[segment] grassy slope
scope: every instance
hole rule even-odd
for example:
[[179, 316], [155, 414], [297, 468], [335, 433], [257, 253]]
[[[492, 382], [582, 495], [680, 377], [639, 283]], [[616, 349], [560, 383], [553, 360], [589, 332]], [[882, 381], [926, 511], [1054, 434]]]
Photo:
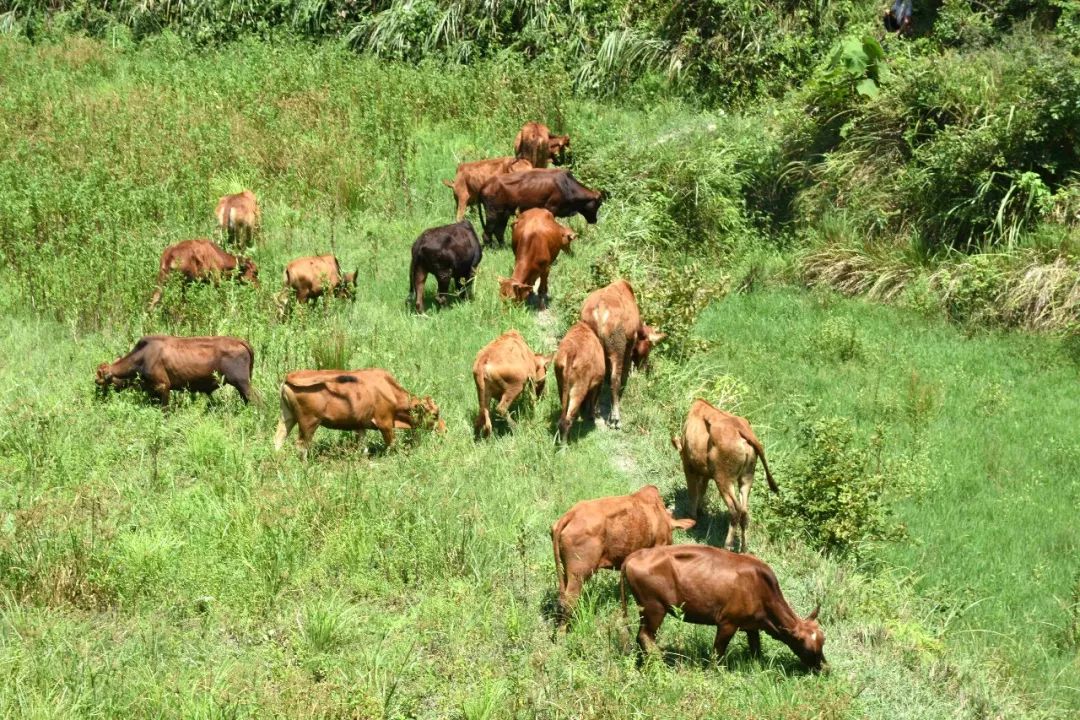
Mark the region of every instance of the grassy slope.
[[[0, 357], [0, 574], [4, 595], [0, 637], [0, 714], [7, 716], [298, 716], [599, 717], [628, 716], [940, 717], [967, 714], [1063, 714], [1076, 695], [1041, 683], [1070, 684], [1069, 652], [1048, 650], [1046, 663], [983, 656], [985, 645], [1011, 655], [1026, 628], [1014, 615], [1068, 622], [1052, 596], [1066, 596], [1076, 575], [1075, 479], [1050, 507], [1032, 506], [1019, 465], [1045, 486], [1077, 474], [1068, 420], [1076, 414], [1054, 390], [1076, 376], [1038, 342], [1015, 338], [964, 339], [952, 330], [876, 307], [773, 291], [725, 300], [703, 317], [699, 330], [710, 348], [680, 367], [659, 358], [653, 375], [631, 381], [624, 433], [587, 432], [568, 452], [556, 453], [551, 438], [552, 392], [517, 433], [475, 445], [469, 431], [475, 401], [468, 370], [476, 350], [506, 327], [519, 327], [537, 349], [550, 350], [561, 331], [494, 300], [495, 277], [511, 267], [508, 250], [485, 255], [476, 300], [421, 319], [403, 313], [407, 247], [421, 229], [450, 217], [450, 193], [438, 184], [463, 148], [479, 157], [503, 146], [523, 114], [553, 115], [541, 82], [473, 72], [458, 79], [356, 63], [327, 50], [236, 48], [164, 69], [151, 50], [124, 57], [86, 43], [32, 50], [7, 42], [0, 51], [20, 114], [6, 116], [43, 161], [31, 169], [4, 156], [4, 175], [58, 187], [79, 180], [67, 222], [88, 211], [116, 221], [83, 228], [86, 252], [64, 250], [76, 287], [50, 320], [37, 320], [8, 292]], [[711, 632], [668, 621], [660, 637], [671, 662], [635, 670], [622, 633], [614, 576], [593, 583], [578, 628], [553, 645], [546, 613], [554, 598], [547, 527], [572, 501], [656, 483], [675, 500], [682, 481], [667, 438], [697, 387], [715, 387], [721, 373], [746, 385], [740, 407], [761, 429], [782, 482], [797, 395], [868, 426], [884, 417], [899, 453], [920, 421], [943, 461], [939, 499], [964, 493], [965, 502], [923, 502], [911, 512], [912, 543], [888, 551], [926, 580], [918, 594], [903, 572], [869, 571], [823, 559], [786, 538], [770, 542], [756, 524], [750, 542], [777, 569], [787, 595], [801, 612], [822, 598], [834, 673], [821, 679], [802, 675], [786, 648], [767, 642], [764, 663], [748, 661], [738, 640], [724, 673], [707, 666]], [[408, 388], [437, 397], [451, 430], [368, 458], [353, 438], [321, 430], [311, 464], [268, 447], [276, 416], [275, 388], [284, 371], [316, 363], [389, 367]], [[148, 331], [239, 334], [253, 341], [261, 403], [245, 410], [227, 389], [217, 403], [183, 400], [166, 416], [131, 393], [100, 404], [91, 397], [90, 369]], [[266, 208], [266, 244], [256, 253], [265, 281], [260, 291], [197, 289], [183, 308], [172, 293], [161, 315], [140, 314], [161, 245], [206, 230], [215, 195], [238, 184], [254, 184]], [[272, 308], [279, 270], [291, 256], [329, 249], [331, 242], [347, 266], [360, 265], [360, 298], [354, 305], [317, 308], [277, 323]], [[667, 108], [647, 116], [577, 103], [566, 109], [571, 129], [595, 140], [673, 122]], [[559, 261], [552, 293], [577, 295], [620, 224], [584, 229], [577, 258]], [[807, 339], [836, 314], [850, 317], [867, 350], [864, 359], [841, 364], [822, 356]], [[999, 434], [1032, 410], [1055, 429], [1034, 456]], [[911, 421], [904, 411], [911, 368], [936, 398], [923, 420]], [[1033, 542], [1049, 549], [1028, 595], [1001, 594], [1006, 577], [1032, 572]], [[983, 602], [949, 625], [943, 602], [959, 586]], [[992, 479], [1026, 489], [1014, 505], [983, 478], [991, 461]], [[205, 87], [245, 88], [247, 102], [230, 106]], [[405, 186], [388, 156], [404, 147]], [[100, 108], [94, 122], [72, 122], [87, 104]], [[996, 548], [1004, 527], [1024, 530], [1029, 532]], [[1035, 627], [1042, 644], [1051, 643], [1057, 628]], [[1003, 643], [993, 635], [1011, 617]], [[754, 508], [767, 513], [759, 487]], [[702, 536], [716, 542], [721, 523]]]

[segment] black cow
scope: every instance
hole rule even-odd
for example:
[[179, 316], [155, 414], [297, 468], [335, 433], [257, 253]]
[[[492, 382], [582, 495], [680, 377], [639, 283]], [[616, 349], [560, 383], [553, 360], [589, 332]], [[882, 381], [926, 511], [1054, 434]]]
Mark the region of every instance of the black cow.
[[412, 247], [409, 302], [415, 301], [416, 312], [424, 313], [423, 297], [425, 281], [429, 273], [436, 275], [438, 288], [436, 302], [441, 306], [446, 304], [451, 280], [455, 281], [459, 294], [463, 291], [471, 300], [473, 277], [482, 257], [482, 249], [474, 228], [468, 220], [426, 230], [417, 238]]
[[486, 182], [480, 193], [481, 205], [485, 213], [483, 224], [485, 243], [493, 243], [496, 239], [501, 246], [506, 224], [515, 211], [533, 208], [545, 208], [557, 217], [567, 217], [580, 213], [589, 224], [596, 224], [599, 207], [604, 200], [603, 193], [589, 189], [579, 183], [569, 172], [558, 169], [534, 169], [495, 176]]

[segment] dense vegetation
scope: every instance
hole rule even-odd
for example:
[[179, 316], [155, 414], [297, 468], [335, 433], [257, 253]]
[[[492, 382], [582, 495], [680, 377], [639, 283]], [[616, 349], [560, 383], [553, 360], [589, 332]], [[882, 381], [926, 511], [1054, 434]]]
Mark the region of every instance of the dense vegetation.
[[[14, 717], [616, 717], [1072, 717], [1080, 706], [1080, 439], [1077, 434], [1077, 97], [1075, 8], [1067, 4], [950, 2], [921, 16], [915, 41], [875, 40], [879, 8], [865, 3], [779, 4], [669, 3], [228, 3], [109, 3], [14, 3], [0, 23], [0, 324], [0, 715]], [[554, 581], [546, 528], [573, 501], [655, 484], [681, 509], [682, 476], [668, 439], [697, 395], [749, 416], [765, 443], [784, 495], [752, 497], [751, 549], [776, 567], [785, 594], [800, 613], [821, 601], [831, 675], [805, 676], [787, 649], [766, 640], [764, 661], [750, 660], [740, 637], [720, 670], [710, 664], [711, 632], [669, 621], [659, 635], [666, 660], [635, 669], [611, 573], [590, 584], [575, 629], [551, 643]], [[552, 275], [553, 311], [539, 315], [497, 301], [494, 280], [511, 268], [509, 251], [486, 252], [475, 301], [416, 318], [405, 311], [407, 246], [422, 229], [452, 218], [451, 194], [440, 183], [458, 161], [502, 154], [527, 116], [574, 134], [574, 174], [612, 197]], [[619, 274], [635, 282], [647, 319], [670, 333], [649, 374], [632, 378], [620, 433], [583, 429], [565, 453], [553, 446], [554, 392], [525, 410], [519, 430], [480, 444], [471, 439], [473, 355], [500, 331], [517, 326], [536, 349], [552, 350], [587, 291]], [[311, 462], [270, 450], [279, 378], [295, 367], [386, 366], [410, 389], [436, 397], [451, 428], [444, 437], [420, 434], [387, 453], [332, 431], [319, 431]], [[166, 415], [134, 392], [96, 401], [91, 370], [147, 332], [236, 334], [253, 342], [260, 402], [245, 409], [227, 389], [217, 401], [183, 400]], [[168, 242], [210, 233], [217, 196], [251, 186], [264, 206], [260, 287], [168, 289], [161, 309], [145, 312], [159, 253]], [[361, 270], [359, 300], [277, 314], [278, 275], [289, 258], [330, 250]], [[710, 521], [679, 541], [718, 542], [725, 530], [722, 505], [711, 490]], [[903, 306], [887, 307], [839, 297], [829, 287]], [[1051, 330], [1047, 336], [984, 329], [991, 324]], [[347, 47], [287, 37], [345, 37]]]

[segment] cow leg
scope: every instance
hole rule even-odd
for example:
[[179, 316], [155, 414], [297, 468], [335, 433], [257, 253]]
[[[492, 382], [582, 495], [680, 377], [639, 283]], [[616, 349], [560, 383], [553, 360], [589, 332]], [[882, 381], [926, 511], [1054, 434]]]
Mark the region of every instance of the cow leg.
[[437, 274], [437, 283], [438, 287], [437, 296], [437, 303], [442, 307], [446, 306], [450, 289], [450, 285], [451, 277], [449, 272], [441, 272]]
[[747, 637], [750, 655], [754, 657], [759, 657], [761, 654], [761, 647], [760, 630], [746, 630], [745, 632]]
[[740, 480], [740, 491], [739, 495], [740, 511], [740, 522], [739, 527], [741, 548], [741, 552], [748, 552], [748, 546], [746, 538], [747, 530], [749, 519], [749, 499], [753, 481], [754, 473], [752, 469], [749, 473], [743, 475]]
[[637, 640], [642, 656], [656, 650], [656, 634], [665, 617], [666, 609], [663, 604], [655, 600], [651, 600], [642, 606], [640, 613], [640, 622]]
[[614, 429], [620, 429], [621, 425], [620, 399], [624, 378], [624, 358], [622, 353], [612, 353], [609, 360], [611, 368], [610, 377], [610, 385], [612, 402], [609, 421], [609, 425]]
[[487, 437], [491, 435], [492, 431], [492, 427], [489, 408], [489, 399], [487, 394], [486, 379], [481, 371], [474, 375], [474, 379], [477, 392], [479, 411], [474, 423], [474, 432], [479, 437]]
[[717, 624], [717, 632], [714, 644], [714, 648], [718, 662], [723, 658], [727, 650], [730, 641], [736, 632], [737, 628], [724, 621]]
[[728, 530], [725, 542], [725, 548], [732, 551], [738, 551], [735, 544], [735, 540], [737, 529], [741, 524], [741, 514], [732, 484], [730, 480], [717, 478], [716, 483], [719, 490], [728, 508], [729, 514]]
[[457, 206], [456, 211], [456, 222], [461, 222], [464, 218], [466, 214], [468, 205], [469, 195], [467, 188], [462, 187], [453, 189], [456, 197], [456, 202]]
[[549, 299], [548, 292], [548, 278], [549, 270], [547, 268], [541, 272], [540, 279], [538, 302], [538, 308], [541, 310], [545, 310]]
[[707, 478], [703, 478], [690, 472], [686, 472], [686, 479], [688, 498], [688, 511], [691, 518], [698, 518], [702, 510], [703, 502], [707, 487]]
[[384, 451], [389, 449], [392, 445], [395, 437], [393, 420], [392, 420], [387, 424], [380, 424], [378, 428], [384, 440]]
[[559, 625], [568, 623], [574, 611], [584, 583], [588, 579], [588, 575], [583, 576], [578, 574], [572, 568], [567, 568], [567, 582], [564, 588], [560, 588], [559, 597]]
[[518, 383], [508, 384], [504, 387], [502, 396], [500, 401], [496, 407], [496, 411], [504, 418], [512, 430], [516, 429], [516, 423], [511, 416], [509, 409], [514, 400], [520, 395], [524, 388], [524, 382], [516, 382]]
[[286, 413], [284, 408], [274, 436], [274, 447], [276, 451], [281, 449], [288, 435], [296, 424], [296, 418], [290, 413]]
[[319, 425], [318, 419], [308, 419], [299, 421], [297, 445], [301, 452], [304, 460], [306, 461], [308, 457], [313, 435]]
[[424, 296], [424, 290], [427, 274], [424, 269], [417, 267], [414, 271], [412, 278], [412, 295], [417, 313], [424, 314], [424, 306], [423, 302]]
[[583, 416], [594, 422], [595, 422], [599, 414], [599, 396], [601, 389], [602, 383], [591, 390], [588, 394], [583, 404]]

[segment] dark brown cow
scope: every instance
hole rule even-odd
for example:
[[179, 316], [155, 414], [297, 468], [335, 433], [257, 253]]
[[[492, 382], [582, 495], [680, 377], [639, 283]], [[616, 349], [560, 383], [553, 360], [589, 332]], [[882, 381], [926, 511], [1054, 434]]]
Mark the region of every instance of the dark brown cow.
[[439, 408], [430, 397], [419, 398], [405, 391], [391, 374], [381, 369], [360, 370], [302, 370], [288, 374], [280, 390], [280, 405], [281, 415], [274, 440], [275, 449], [280, 449], [294, 426], [299, 424], [298, 445], [306, 459], [314, 432], [319, 426], [348, 431], [380, 430], [387, 448], [393, 444], [395, 429], [433, 428], [440, 432], [445, 432], [445, 423], [439, 418]]
[[142, 336], [131, 352], [112, 363], [102, 363], [97, 369], [95, 381], [102, 393], [106, 395], [110, 388], [122, 389], [138, 382], [146, 392], [159, 399], [167, 407], [171, 391], [184, 389], [209, 395], [223, 383], [235, 387], [246, 404], [251, 396], [250, 380], [254, 359], [254, 350], [246, 341], [237, 338], [221, 336], [205, 337], [178, 337], [163, 335]]
[[658, 489], [652, 485], [647, 485], [633, 494], [600, 498], [578, 502], [551, 527], [551, 535], [559, 589], [560, 623], [567, 619], [575, 605], [583, 584], [599, 569], [620, 569], [628, 556], [639, 549], [672, 544], [672, 528], [688, 529], [696, 523], [692, 520], [674, 520], [664, 505]]
[[[700, 398], [692, 404], [684, 424], [682, 436], [672, 437], [672, 442], [681, 457], [688, 490], [689, 515], [699, 517], [710, 478], [714, 481], [729, 510], [729, 521], [725, 547], [730, 550], [747, 551], [746, 533], [749, 517], [749, 499], [757, 461], [761, 460], [770, 489], [774, 492], [780, 492], [766, 461], [763, 447], [746, 419], [720, 410]], [[739, 547], [735, 545], [736, 531], [739, 537]]]
[[436, 301], [441, 307], [447, 304], [452, 280], [456, 284], [458, 293], [471, 298], [476, 270], [482, 259], [482, 247], [470, 222], [463, 221], [453, 224], [427, 229], [414, 242], [411, 252], [409, 301], [415, 304], [417, 313], [424, 313], [424, 287], [428, 274], [434, 274], [437, 281]]
[[219, 226], [230, 244], [236, 245], [238, 240], [242, 238], [244, 242], [241, 247], [253, 246], [255, 233], [260, 223], [261, 213], [254, 194], [247, 189], [239, 193], [223, 196], [216, 207], [215, 214]]
[[478, 203], [480, 191], [484, 184], [492, 177], [510, 172], [524, 171], [533, 168], [532, 164], [526, 159], [507, 156], [485, 160], [462, 163], [458, 165], [454, 181], [443, 179], [442, 183], [453, 190], [456, 203], [456, 222], [461, 222], [464, 218], [468, 207]]
[[511, 278], [499, 278], [501, 296], [508, 299], [513, 298], [523, 303], [532, 292], [536, 280], [540, 279], [539, 294], [539, 309], [545, 309], [548, 298], [548, 277], [550, 269], [561, 251], [571, 253], [570, 243], [577, 237], [573, 231], [557, 222], [548, 209], [535, 208], [524, 211], [515, 221], [512, 233], [512, 245], [515, 255], [515, 267]]
[[550, 149], [549, 144], [550, 130], [544, 125], [534, 121], [528, 121], [521, 129], [515, 138], [514, 147], [516, 157], [529, 160], [534, 168], [547, 168], [550, 158]]
[[161, 257], [156, 289], [149, 304], [151, 310], [160, 302], [168, 275], [174, 271], [180, 273], [184, 279], [184, 289], [189, 282], [208, 282], [217, 284], [222, 277], [234, 276], [239, 280], [248, 281], [257, 286], [257, 269], [253, 261], [226, 252], [207, 239], [195, 239], [181, 242], [166, 248]]
[[629, 587], [640, 609], [639, 646], [644, 653], [655, 648], [656, 633], [667, 613], [677, 612], [686, 622], [717, 626], [714, 647], [718, 658], [723, 656], [733, 635], [740, 630], [745, 630], [752, 655], [760, 654], [760, 631], [788, 645], [806, 666], [816, 671], [827, 665], [823, 653], [825, 637], [817, 621], [818, 607], [803, 620], [798, 617], [785, 600], [773, 570], [758, 558], [704, 545], [675, 545], [641, 550], [631, 555], [623, 564], [622, 579]]
[[603, 201], [602, 193], [589, 189], [582, 185], [567, 171], [554, 169], [534, 169], [496, 176], [488, 180], [481, 189], [480, 196], [483, 212], [484, 241], [489, 244], [496, 242], [501, 245], [508, 220], [517, 211], [532, 208], [545, 208], [557, 217], [568, 217], [579, 213], [591, 224], [596, 224], [598, 211]]
[[584, 301], [580, 317], [596, 334], [604, 348], [607, 374], [609, 378], [611, 391], [611, 407], [609, 423], [613, 428], [618, 428], [621, 422], [620, 403], [622, 389], [628, 377], [631, 365], [635, 357], [647, 359], [651, 345], [664, 338], [664, 334], [642, 323], [633, 289], [626, 280], [620, 279], [592, 293]]
[[284, 284], [295, 293], [298, 301], [303, 303], [321, 297], [328, 292], [336, 297], [352, 299], [355, 293], [358, 270], [347, 274], [342, 274], [339, 262], [333, 254], [298, 258], [290, 262], [284, 272]]
[[595, 333], [586, 323], [579, 321], [569, 330], [560, 343], [555, 357], [554, 368], [559, 390], [561, 412], [558, 424], [560, 440], [566, 444], [570, 430], [580, 410], [587, 419], [595, 419], [599, 408], [599, 396], [605, 375], [605, 359], [603, 347]]
[[517, 330], [509, 330], [480, 350], [474, 363], [473, 374], [478, 398], [479, 410], [475, 423], [476, 433], [481, 437], [488, 437], [493, 432], [489, 406], [492, 400], [497, 401], [496, 411], [512, 428], [516, 425], [509, 413], [509, 407], [530, 382], [534, 387], [537, 398], [542, 394], [546, 379], [546, 367], [552, 356], [533, 353]]

